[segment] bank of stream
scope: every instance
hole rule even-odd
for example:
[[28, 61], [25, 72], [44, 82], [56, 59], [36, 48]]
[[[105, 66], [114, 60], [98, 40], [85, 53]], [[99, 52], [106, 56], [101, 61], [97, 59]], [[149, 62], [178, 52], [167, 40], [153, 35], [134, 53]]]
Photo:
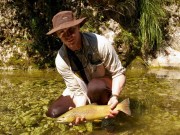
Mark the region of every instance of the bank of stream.
[[47, 110], [48, 105], [60, 95], [65, 87], [63, 80], [57, 72], [53, 70], [45, 71], [20, 71], [16, 70], [14, 71], [0, 71], [0, 93], [1, 97], [0, 108], [0, 134], [17, 135], [64, 135], [62, 134], [75, 135], [83, 134], [92, 135], [120, 134], [127, 135], [131, 134], [136, 135], [149, 135], [153, 134], [158, 135], [176, 135], [180, 134], [180, 78], [169, 78], [166, 76], [161, 76], [154, 71], [152, 72], [130, 71], [127, 72], [127, 82], [119, 100], [121, 101], [126, 98], [130, 98], [132, 115], [131, 117], [121, 113], [114, 119], [104, 120], [101, 122], [88, 122], [78, 126], [70, 127], [67, 125], [57, 123], [55, 119], [47, 118], [45, 114]]

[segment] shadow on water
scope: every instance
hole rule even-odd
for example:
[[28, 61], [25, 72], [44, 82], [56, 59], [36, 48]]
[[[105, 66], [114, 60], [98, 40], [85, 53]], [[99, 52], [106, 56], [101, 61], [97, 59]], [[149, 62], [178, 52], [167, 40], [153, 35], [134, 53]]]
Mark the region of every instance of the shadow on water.
[[[29, 72], [19, 71], [9, 71], [0, 73], [0, 94], [1, 98], [0, 107], [0, 134], [10, 134], [17, 135], [21, 134], [26, 135], [72, 135], [85, 135], [83, 134], [92, 135], [117, 135], [121, 134], [126, 135], [149, 135], [153, 134], [158, 135], [176, 135], [180, 134], [180, 85], [180, 79], [176, 78], [170, 78], [171, 71], [165, 72], [169, 74], [167, 75], [154, 71], [142, 72], [131, 72], [127, 73], [127, 80], [126, 85], [121, 95], [120, 102], [126, 98], [130, 98], [130, 107], [132, 112], [132, 116], [128, 116], [121, 111], [115, 119], [110, 119], [99, 122], [89, 122], [73, 127], [55, 122], [55, 119], [47, 118], [44, 113], [47, 111], [48, 105], [60, 95], [65, 87], [63, 80], [56, 71], [33, 71]], [[179, 72], [177, 71], [173, 71], [173, 76]]]

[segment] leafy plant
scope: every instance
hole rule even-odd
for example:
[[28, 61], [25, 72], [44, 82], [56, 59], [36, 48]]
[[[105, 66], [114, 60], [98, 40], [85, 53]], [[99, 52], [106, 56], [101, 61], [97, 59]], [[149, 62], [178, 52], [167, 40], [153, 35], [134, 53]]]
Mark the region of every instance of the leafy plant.
[[160, 20], [163, 18], [161, 17], [165, 17], [165, 13], [162, 6], [163, 5], [163, 1], [161, 0], [140, 0], [139, 5], [140, 3], [140, 17], [139, 36], [142, 43], [142, 46], [141, 51], [144, 57], [145, 55], [145, 58], [147, 54], [151, 51], [155, 50], [161, 45], [163, 37]]

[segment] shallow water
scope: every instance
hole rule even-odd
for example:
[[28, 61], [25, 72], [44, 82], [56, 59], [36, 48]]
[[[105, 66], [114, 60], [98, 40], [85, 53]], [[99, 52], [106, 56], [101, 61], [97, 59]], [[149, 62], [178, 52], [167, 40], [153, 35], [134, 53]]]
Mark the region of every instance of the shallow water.
[[[107, 120], [97, 123], [93, 123], [89, 122], [81, 125], [72, 127], [62, 124], [56, 123], [55, 119], [47, 118], [45, 115], [48, 105], [60, 95], [65, 87], [62, 79], [56, 71], [33, 71], [29, 72], [25, 71], [1, 71], [0, 76], [0, 94], [1, 98], [0, 107], [0, 134], [25, 135], [61, 135], [70, 134], [77, 135], [81, 134], [94, 135], [109, 135], [120, 134], [127, 135], [131, 134], [136, 135], [176, 135], [180, 134], [180, 79], [168, 77], [172, 71], [168, 69], [168, 75], [159, 75], [159, 72], [153, 71], [154, 72], [149, 71], [146, 73], [139, 71], [131, 71], [127, 72], [127, 80], [126, 85], [121, 95], [120, 101], [126, 98], [130, 98], [132, 115], [131, 117], [124, 115], [126, 114], [121, 113], [114, 119]], [[180, 71], [174, 71], [178, 73]]]

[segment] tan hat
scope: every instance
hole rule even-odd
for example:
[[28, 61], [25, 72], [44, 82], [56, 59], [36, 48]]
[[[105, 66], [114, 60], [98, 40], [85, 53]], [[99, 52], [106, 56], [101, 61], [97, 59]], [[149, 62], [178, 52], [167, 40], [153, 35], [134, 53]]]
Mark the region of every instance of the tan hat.
[[81, 26], [86, 22], [86, 18], [85, 17], [80, 19], [76, 19], [74, 16], [72, 11], [62, 11], [58, 13], [53, 17], [52, 21], [53, 25], [53, 29], [48, 32], [47, 35], [49, 35], [59, 30], [71, 27], [76, 25], [81, 24]]

